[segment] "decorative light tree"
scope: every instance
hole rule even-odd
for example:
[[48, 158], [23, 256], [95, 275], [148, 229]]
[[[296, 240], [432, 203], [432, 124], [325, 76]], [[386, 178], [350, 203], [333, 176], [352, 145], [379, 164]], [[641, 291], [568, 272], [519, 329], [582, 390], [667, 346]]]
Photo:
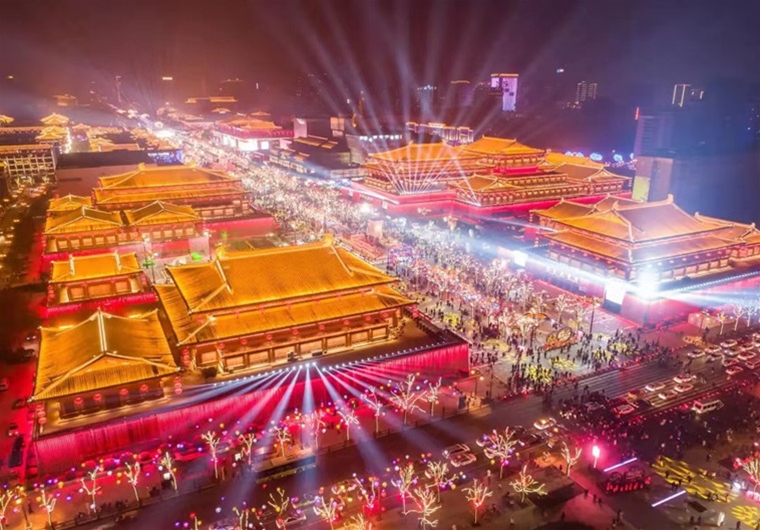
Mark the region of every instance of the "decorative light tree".
[[525, 496], [534, 493], [540, 495], [546, 495], [545, 486], [546, 485], [538, 483], [527, 471], [527, 464], [521, 470], [516, 480], [510, 483], [515, 492], [521, 494], [521, 503], [524, 502]]
[[249, 432], [238, 435], [238, 439], [243, 447], [242, 451], [244, 455], [247, 459], [248, 465], [251, 466], [253, 459], [253, 452], [252, 448], [258, 440], [254, 432]]
[[274, 510], [277, 515], [277, 518], [280, 523], [281, 528], [285, 528], [285, 520], [283, 517], [290, 505], [290, 499], [282, 488], [279, 487], [276, 489], [277, 497], [270, 493], [268, 503]]
[[375, 511], [377, 501], [379, 497], [377, 489], [380, 484], [378, 477], [370, 476], [367, 480], [366, 485], [358, 479], [355, 480], [358, 486], [358, 491], [361, 498], [367, 511], [371, 513]]
[[428, 388], [425, 394], [425, 398], [429, 404], [429, 413], [432, 418], [434, 411], [434, 407], [437, 402], [438, 404], [439, 397], [439, 393], [442, 381], [440, 377], [436, 383], [428, 383]]
[[346, 428], [346, 441], [350, 441], [350, 428], [352, 424], [359, 425], [359, 421], [353, 409], [349, 408], [344, 408], [340, 410], [339, 409], [338, 413], [342, 420]]
[[249, 528], [249, 512], [244, 501], [242, 508], [234, 507], [232, 509], [238, 519], [238, 527], [242, 530]]
[[327, 426], [322, 418], [322, 412], [319, 410], [315, 410], [308, 414], [305, 414], [303, 418], [304, 424], [310, 431], [314, 439], [315, 449], [319, 450], [319, 438], [320, 432]]
[[218, 466], [217, 449], [220, 439], [213, 431], [208, 431], [200, 436], [205, 441], [209, 448], [210, 453], [214, 467], [214, 471], [215, 479], [218, 479]]
[[285, 456], [286, 450], [285, 444], [292, 442], [292, 437], [290, 432], [286, 425], [276, 425], [272, 428], [271, 432], [276, 436], [278, 445], [280, 446], [281, 452], [283, 457]]
[[340, 511], [340, 504], [332, 498], [328, 501], [321, 497], [314, 505], [313, 508], [315, 514], [325, 520], [330, 526], [331, 530], [334, 529], [334, 523]]
[[751, 325], [751, 322], [752, 316], [756, 313], [758, 308], [754, 305], [750, 303], [749, 303], [745, 305], [745, 311], [747, 319], [747, 325], [748, 329]]
[[572, 467], [577, 463], [580, 458], [582, 453], [582, 449], [578, 447], [573, 451], [571, 451], [567, 444], [563, 442], [561, 450], [562, 457], [566, 460], [566, 475], [570, 476], [569, 475]]
[[555, 300], [555, 307], [557, 311], [558, 315], [558, 323], [562, 324], [563, 317], [564, 313], [570, 309], [574, 303], [573, 299], [567, 295], [561, 293]]
[[427, 488], [414, 488], [413, 497], [417, 508], [409, 511], [420, 514], [419, 523], [420, 527], [424, 530], [427, 528], [435, 528], [438, 523], [438, 519], [431, 519], [432, 515], [442, 507], [436, 504], [439, 502], [435, 493]]
[[352, 517], [345, 525], [344, 530], [371, 530], [373, 524], [364, 518], [363, 514], [359, 514]]
[[407, 425], [408, 414], [416, 409], [423, 410], [415, 404], [424, 396], [420, 393], [415, 391], [415, 376], [409, 373], [405, 383], [399, 383], [392, 393], [391, 399], [398, 408], [403, 411], [403, 425]]
[[738, 303], [732, 306], [732, 313], [735, 318], [735, 322], [734, 331], [737, 331], [739, 323], [741, 318], [745, 313], [745, 307], [741, 304]]
[[479, 483], [477, 479], [473, 479], [473, 486], [464, 489], [465, 495], [467, 500], [473, 503], [474, 511], [474, 525], [478, 525], [478, 516], [480, 509], [485, 503], [489, 497], [493, 496], [493, 492], [483, 483]]
[[167, 450], [164, 454], [159, 463], [159, 470], [162, 471], [169, 475], [173, 488], [176, 492], [178, 489], [178, 484], [175, 472], [174, 466], [174, 462], [169, 452]]
[[500, 464], [499, 467], [500, 471], [499, 476], [500, 481], [503, 477], [503, 470], [508, 464], [517, 442], [514, 438], [514, 432], [508, 426], [502, 435], [495, 430], [490, 438], [491, 443], [486, 444], [484, 448], [484, 452], [487, 458], [492, 459], [498, 459]]
[[398, 489], [401, 496], [403, 513], [406, 514], [406, 499], [409, 495], [412, 487], [416, 481], [413, 465], [411, 463], [405, 466], [399, 466], [397, 471], [398, 475], [396, 478], [391, 479], [391, 484]]
[[448, 476], [448, 466], [446, 462], [442, 461], [431, 461], [433, 460], [427, 462], [427, 467], [424, 473], [426, 477], [432, 481], [432, 485], [437, 489], [437, 499], [440, 503], [440, 490], [451, 480]]
[[51, 529], [54, 528], [52, 520], [52, 513], [54, 510], [57, 501], [56, 497], [47, 497], [47, 495], [44, 488], [42, 488], [40, 498], [38, 499], [40, 507], [42, 507], [47, 515], [48, 525]]
[[749, 476], [754, 484], [753, 491], [756, 491], [758, 484], [760, 481], [760, 459], [756, 458], [752, 458], [752, 459], [742, 463], [742, 468]]
[[15, 491], [10, 489], [4, 489], [0, 491], [0, 530], [5, 530], [6, 513], [8, 507], [12, 501], [16, 496]]
[[724, 311], [720, 311], [716, 316], [717, 319], [720, 324], [719, 333], [719, 335], [723, 335], [724, 329], [725, 324], [728, 320], [728, 316]]
[[88, 487], [85, 477], [81, 478], [82, 489], [86, 494], [90, 496], [90, 501], [88, 507], [92, 514], [97, 511], [96, 496], [101, 489], [97, 484], [97, 475], [101, 466], [97, 465], [92, 471], [86, 473], [91, 483]]
[[130, 485], [132, 486], [135, 497], [138, 504], [141, 502], [137, 486], [139, 481], [139, 477], [141, 473], [141, 466], [139, 462], [135, 462], [133, 465], [128, 462], [125, 463], [126, 469], [124, 473]]
[[376, 390], [374, 387], [370, 387], [367, 393], [362, 394], [362, 399], [373, 411], [375, 422], [375, 435], [377, 435], [379, 431], [379, 419], [382, 414], [383, 409], [385, 405], [376, 394]]

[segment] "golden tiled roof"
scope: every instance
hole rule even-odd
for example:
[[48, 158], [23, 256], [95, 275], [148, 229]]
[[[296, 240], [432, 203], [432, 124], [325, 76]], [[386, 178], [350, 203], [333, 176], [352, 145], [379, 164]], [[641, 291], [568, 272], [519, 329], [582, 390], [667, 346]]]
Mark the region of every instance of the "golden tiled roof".
[[546, 153], [545, 161], [548, 165], [557, 166], [564, 164], [568, 164], [578, 166], [585, 166], [599, 168], [599, 169], [604, 168], [604, 164], [592, 161], [592, 160], [586, 157], [579, 157], [553, 152]]
[[39, 120], [46, 125], [66, 125], [69, 121], [68, 117], [55, 113], [53, 113]]
[[259, 334], [325, 322], [334, 321], [374, 312], [391, 310], [409, 305], [414, 302], [387, 286], [379, 286], [362, 293], [352, 293], [339, 297], [330, 297], [316, 301], [312, 300], [269, 307], [260, 310], [253, 308], [233, 313], [205, 316], [198, 319], [187, 313], [187, 307], [177, 287], [173, 285], [157, 285], [156, 289], [179, 344], [214, 341], [249, 335]]
[[156, 201], [138, 209], [123, 211], [127, 221], [130, 226], [139, 225], [167, 224], [198, 221], [200, 217], [191, 206], [184, 206], [174, 205], [160, 201]]
[[90, 197], [83, 197], [69, 194], [65, 196], [51, 200], [49, 204], [48, 210], [54, 212], [69, 211], [74, 209], [78, 209], [84, 206], [91, 207], [92, 202]]
[[586, 236], [576, 232], [562, 231], [549, 234], [545, 236], [549, 240], [629, 264], [656, 261], [684, 256], [700, 252], [707, 252], [734, 247], [740, 243], [709, 235], [705, 235], [689, 238], [684, 238], [674, 241], [667, 241], [651, 244], [628, 247], [621, 245], [612, 245], [608, 242], [597, 238]]
[[197, 185], [213, 183], [237, 182], [241, 179], [230, 176], [223, 172], [198, 167], [182, 165], [174, 166], [163, 166], [149, 167], [141, 164], [135, 171], [119, 175], [99, 177], [99, 181], [100, 189], [126, 190], [130, 189]]
[[546, 209], [533, 210], [532, 212], [542, 217], [553, 219], [561, 219], [579, 217], [587, 214], [593, 209], [593, 205], [587, 205], [561, 199], [558, 203]]
[[530, 147], [522, 144], [515, 139], [500, 138], [484, 136], [476, 141], [462, 146], [461, 148], [464, 152], [482, 156], [518, 156], [522, 155], [529, 156], [542, 156], [546, 150]]
[[106, 212], [83, 206], [78, 209], [53, 217], [48, 217], [46, 221], [44, 234], [49, 234], [82, 232], [86, 231], [95, 232], [110, 229], [117, 229], [123, 227], [124, 225], [118, 212]]
[[345, 291], [392, 283], [394, 279], [344, 249], [334, 246], [332, 236], [327, 236], [324, 241], [312, 244], [219, 254], [214, 261], [166, 268], [189, 308], [191, 313], [197, 311], [210, 311], [289, 300], [316, 295]]
[[676, 206], [670, 197], [663, 201], [645, 203], [614, 201], [609, 209], [603, 210], [598, 207], [585, 215], [573, 218], [556, 219], [560, 224], [581, 230], [631, 242], [644, 242], [720, 230], [720, 224], [698, 219], [688, 214]]
[[596, 182], [629, 180], [631, 178], [614, 174], [602, 167], [598, 167], [572, 164], [563, 164], [554, 168], [555, 172], [566, 174], [570, 180]]
[[136, 253], [120, 254], [114, 252], [109, 253], [70, 257], [69, 260], [52, 261], [50, 283], [78, 281], [92, 279], [130, 274], [141, 271]]
[[42, 328], [42, 333], [38, 363], [32, 400], [39, 401], [54, 399], [102, 390], [108, 388], [161, 377], [178, 371], [157, 315], [157, 310], [132, 318], [119, 317], [98, 311], [74, 327], [56, 328]]
[[441, 162], [457, 160], [458, 159], [475, 158], [476, 155], [472, 154], [463, 153], [459, 147], [453, 147], [444, 143], [431, 143], [419, 144], [411, 142], [409, 145], [388, 151], [369, 154], [370, 159], [379, 162], [401, 162], [405, 163], [428, 162]]
[[164, 201], [168, 202], [195, 199], [221, 197], [233, 195], [241, 195], [248, 192], [238, 183], [231, 182], [221, 187], [216, 187], [208, 189], [174, 189], [170, 188], [158, 189], [136, 190], [132, 193], [124, 193], [111, 189], [101, 189], [97, 188], [93, 190], [96, 204], [135, 204], [152, 203], [158, 201]]

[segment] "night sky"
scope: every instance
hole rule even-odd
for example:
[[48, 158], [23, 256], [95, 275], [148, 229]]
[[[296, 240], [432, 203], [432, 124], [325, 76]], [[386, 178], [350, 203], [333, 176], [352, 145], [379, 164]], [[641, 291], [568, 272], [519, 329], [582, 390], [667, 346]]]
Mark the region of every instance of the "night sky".
[[234, 76], [264, 83], [283, 83], [309, 72], [323, 72], [353, 88], [375, 89], [394, 83], [407, 86], [448, 81], [455, 78], [482, 79], [493, 71], [515, 71], [529, 78], [547, 76], [561, 66], [573, 80], [589, 79], [599, 82], [601, 93], [614, 96], [634, 84], [650, 84], [670, 90], [676, 81], [700, 85], [718, 77], [760, 82], [760, 30], [760, 0], [568, 0], [478, 1], [415, 0], [387, 1], [359, 0], [308, 1], [181, 0], [61, 0], [51, 1], [5, 0], [0, 3], [0, 75], [34, 83], [46, 92], [73, 91], [84, 81], [104, 82], [118, 74], [148, 85], [161, 75], [170, 74], [187, 87]]

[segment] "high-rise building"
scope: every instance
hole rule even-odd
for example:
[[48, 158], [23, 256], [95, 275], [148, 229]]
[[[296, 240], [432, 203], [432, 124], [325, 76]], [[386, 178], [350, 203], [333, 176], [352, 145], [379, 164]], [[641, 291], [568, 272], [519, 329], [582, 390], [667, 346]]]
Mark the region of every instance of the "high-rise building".
[[505, 112], [515, 112], [516, 108], [518, 81], [519, 74], [501, 73], [495, 73], [491, 75], [491, 89], [496, 91], [501, 98], [501, 109]]
[[416, 88], [416, 102], [422, 114], [430, 113], [437, 102], [438, 98], [438, 88], [434, 85], [429, 84], [422, 86]]
[[576, 105], [582, 106], [584, 102], [597, 99], [597, 90], [598, 86], [596, 82], [588, 82], [584, 80], [578, 83], [576, 87], [576, 96], [575, 101]]
[[683, 107], [687, 100], [691, 91], [691, 85], [687, 84], [675, 84], [673, 91], [671, 105], [679, 107]]

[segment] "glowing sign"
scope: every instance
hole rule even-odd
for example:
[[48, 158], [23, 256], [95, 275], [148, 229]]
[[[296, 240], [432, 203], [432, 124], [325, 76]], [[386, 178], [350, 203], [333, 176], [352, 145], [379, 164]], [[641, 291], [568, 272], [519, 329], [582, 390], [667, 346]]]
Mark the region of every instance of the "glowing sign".
[[567, 156], [574, 156], [574, 153], [571, 151], [566, 151], [565, 154]]
[[593, 153], [591, 154], [590, 154], [589, 158], [594, 161], [601, 161], [603, 160], [603, 156], [601, 154], [597, 153]]
[[605, 299], [615, 304], [622, 305], [626, 292], [627, 292], [625, 284], [617, 282], [611, 282], [605, 285]]
[[614, 154], [613, 156], [613, 160], [618, 163], [624, 162], [623, 161], [623, 156], [619, 154]]
[[514, 264], [520, 267], [526, 267], [528, 258], [527, 254], [521, 251], [514, 251], [512, 256], [512, 260]]

